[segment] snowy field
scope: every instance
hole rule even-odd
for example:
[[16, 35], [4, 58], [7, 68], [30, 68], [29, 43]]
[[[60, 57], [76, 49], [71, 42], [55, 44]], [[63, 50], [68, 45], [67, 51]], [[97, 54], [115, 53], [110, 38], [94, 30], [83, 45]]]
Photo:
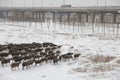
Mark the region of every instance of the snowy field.
[[62, 50], [62, 54], [64, 54], [68, 52], [81, 53], [81, 55], [78, 60], [73, 60], [65, 62], [60, 62], [56, 65], [52, 64], [46, 64], [39, 66], [33, 67], [27, 70], [22, 70], [21, 68], [15, 71], [11, 71], [10, 66], [8, 66], [2, 67], [0, 64], [0, 80], [119, 80], [120, 78], [120, 39], [118, 38], [108, 37], [88, 36], [82, 36], [81, 33], [76, 32], [72, 32], [71, 29], [66, 31], [65, 32], [62, 28], [58, 28], [56, 32], [54, 29], [54, 27], [49, 30], [48, 28], [41, 29], [37, 28], [32, 28], [19, 26], [15, 26], [0, 24], [0, 44], [17, 43], [17, 44], [21, 43], [25, 43], [40, 42], [40, 43], [45, 42], [52, 42], [59, 45], [62, 45], [61, 52]]

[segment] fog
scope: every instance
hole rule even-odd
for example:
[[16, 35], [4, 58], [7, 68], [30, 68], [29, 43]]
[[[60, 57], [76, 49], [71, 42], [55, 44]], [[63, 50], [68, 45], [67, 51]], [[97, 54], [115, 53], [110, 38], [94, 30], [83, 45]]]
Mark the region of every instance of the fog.
[[[0, 0], [0, 7], [57, 7], [61, 6], [64, 2], [64, 0]], [[69, 4], [73, 6], [73, 7], [88, 6], [97, 6], [97, 0], [65, 0], [65, 4]], [[120, 6], [120, 0], [98, 0], [98, 6], [106, 6], [104, 5], [109, 6]]]

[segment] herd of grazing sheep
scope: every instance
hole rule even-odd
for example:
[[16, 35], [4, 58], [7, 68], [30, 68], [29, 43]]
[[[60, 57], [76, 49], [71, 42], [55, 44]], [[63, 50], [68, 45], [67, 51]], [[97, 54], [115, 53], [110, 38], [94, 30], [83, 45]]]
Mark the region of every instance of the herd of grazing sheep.
[[34, 65], [34, 66], [36, 65], [40, 65], [44, 63], [44, 64], [46, 63], [50, 63], [57, 64], [58, 62], [65, 61], [72, 59], [74, 59], [78, 58], [81, 54], [75, 54], [71, 53], [61, 54], [61, 51], [60, 50], [62, 46], [61, 45], [57, 45], [52, 43], [46, 42], [42, 43], [38, 43], [24, 44], [11, 44], [13, 43], [6, 45], [0, 45], [0, 58], [1, 66], [3, 66], [3, 67], [8, 64], [10, 65], [12, 70], [16, 69], [17, 67], [18, 69], [21, 63], [23, 71], [25, 69], [27, 69]]

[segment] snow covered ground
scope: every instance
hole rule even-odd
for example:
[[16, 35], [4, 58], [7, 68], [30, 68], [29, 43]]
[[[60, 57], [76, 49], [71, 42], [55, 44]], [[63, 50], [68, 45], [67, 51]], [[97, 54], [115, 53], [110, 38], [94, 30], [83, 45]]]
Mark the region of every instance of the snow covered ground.
[[17, 43], [24, 43], [41, 42], [39, 43], [46, 42], [53, 42], [53, 43], [62, 45], [61, 52], [62, 50], [62, 54], [66, 53], [67, 52], [81, 53], [82, 55], [77, 60], [73, 60], [65, 62], [61, 62], [56, 65], [51, 64], [47, 63], [49, 64], [40, 65], [42, 66], [33, 67], [27, 70], [22, 70], [20, 67], [20, 69], [12, 72], [9, 66], [1, 67], [1, 64], [0, 67], [0, 80], [46, 80], [119, 80], [120, 78], [120, 39], [118, 38], [107, 37], [91, 36], [83, 36], [77, 32], [73, 32], [69, 30], [64, 31], [61, 27], [58, 27], [57, 30], [58, 31], [54, 30], [54, 26], [49, 30], [48, 28], [44, 28], [44, 30], [39, 28], [31, 28], [19, 26], [8, 25], [0, 24], [0, 44]]

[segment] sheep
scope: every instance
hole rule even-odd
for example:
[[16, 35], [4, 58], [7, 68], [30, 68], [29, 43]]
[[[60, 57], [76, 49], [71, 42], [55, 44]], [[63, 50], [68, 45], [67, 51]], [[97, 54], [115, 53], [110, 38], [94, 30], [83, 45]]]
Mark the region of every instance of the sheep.
[[68, 53], [65, 55], [73, 55], [73, 53]]
[[10, 60], [12, 59], [4, 59], [0, 61], [2, 62], [1, 63], [4, 67], [4, 63], [5, 64], [9, 63], [10, 65]]
[[54, 43], [52, 43], [46, 42], [42, 44], [43, 47], [47, 47], [51, 45], [52, 44]]
[[45, 63], [43, 62], [47, 63], [48, 61], [48, 59], [46, 58], [42, 58], [41, 61], [41, 63]]
[[75, 54], [74, 57], [75, 59], [79, 57], [81, 54]]
[[58, 63], [59, 59], [55, 58], [57, 59], [53, 59], [53, 63], [56, 64]]
[[64, 54], [60, 56], [59, 57], [60, 62], [63, 58], [65, 61], [68, 60], [73, 59], [72, 55], [66, 54]]
[[[27, 68], [26, 69], [35, 63], [35, 65], [43, 63], [48, 63], [48, 61], [52, 61], [55, 65], [56, 64], [60, 61], [58, 60], [65, 59], [69, 59], [67, 58], [71, 59], [70, 55], [69, 57], [70, 54], [66, 54], [61, 56], [58, 56], [61, 54], [60, 47], [61, 49], [61, 44], [60, 46], [49, 42], [45, 42], [45, 43], [40, 44], [42, 43], [23, 44], [11, 44], [13, 43], [6, 45], [2, 45], [2, 48], [0, 44], [0, 60], [2, 65], [4, 66], [4, 64], [10, 63], [10, 60], [15, 61], [10, 65], [11, 67], [11, 69], [16, 69], [18, 66], [18, 69], [21, 62], [22, 66], [22, 70], [23, 69]], [[4, 53], [3, 55], [2, 51], [6, 49], [8, 49], [8, 52], [10, 53]], [[10, 54], [10, 59], [5, 59], [9, 56]]]
[[9, 53], [0, 53], [0, 57], [8, 57], [9, 55]]
[[13, 69], [18, 67], [19, 69], [19, 66], [20, 62], [16, 62], [18, 63], [12, 63], [11, 65], [11, 69]]
[[41, 64], [42, 60], [35, 60], [35, 65], [40, 64]]
[[21, 62], [22, 61], [22, 57], [17, 57], [19, 58], [15, 58], [14, 61], [17, 62]]
[[43, 51], [42, 47], [41, 49], [37, 49], [36, 48], [35, 53], [39, 52], [42, 52]]
[[28, 60], [32, 58], [31, 56], [25, 56], [24, 55], [23, 60]]
[[32, 60], [25, 62], [22, 63], [22, 68], [24, 71], [25, 66], [26, 68], [26, 69], [35, 62]]
[[20, 53], [18, 52], [14, 52], [10, 54], [12, 54], [12, 58], [14, 56], [19, 56]]
[[73, 59], [72, 55], [65, 55], [63, 58], [66, 60], [64, 61], [68, 60]]

